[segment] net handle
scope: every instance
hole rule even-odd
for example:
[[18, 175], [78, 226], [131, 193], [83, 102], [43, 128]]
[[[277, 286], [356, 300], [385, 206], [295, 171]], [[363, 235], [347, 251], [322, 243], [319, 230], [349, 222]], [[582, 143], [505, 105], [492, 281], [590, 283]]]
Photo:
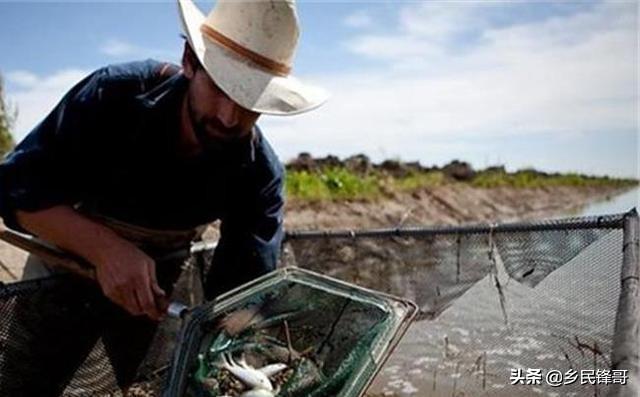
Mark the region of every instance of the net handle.
[[63, 269], [80, 276], [92, 280], [96, 281], [96, 272], [94, 267], [86, 261], [71, 254], [59, 250], [50, 246], [44, 242], [31, 236], [22, 234], [6, 229], [0, 229], [0, 239], [12, 245], [39, 257], [49, 265]]
[[[39, 257], [49, 265], [65, 270], [89, 280], [97, 282], [95, 267], [85, 260], [73, 255], [50, 246], [44, 242], [34, 237], [18, 233], [8, 229], [0, 228], [0, 239], [12, 245]], [[167, 315], [174, 318], [183, 318], [190, 310], [187, 306], [179, 302], [172, 301], [168, 303]]]

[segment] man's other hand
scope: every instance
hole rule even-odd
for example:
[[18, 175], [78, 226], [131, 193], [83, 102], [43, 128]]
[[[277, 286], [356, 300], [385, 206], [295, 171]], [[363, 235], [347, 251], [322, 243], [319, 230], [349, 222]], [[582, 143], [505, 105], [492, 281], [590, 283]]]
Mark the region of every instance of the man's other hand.
[[82, 257], [95, 266], [98, 281], [105, 295], [133, 315], [145, 315], [155, 320], [161, 319], [166, 312], [168, 305], [166, 295], [156, 282], [155, 261], [133, 244], [117, 235], [113, 230], [86, 217], [68, 206], [61, 205], [34, 212], [16, 211], [17, 220], [22, 227], [45, 240]]
[[95, 262], [97, 278], [104, 294], [110, 299], [133, 315], [146, 315], [153, 320], [161, 320], [167, 308], [167, 301], [165, 292], [159, 286], [156, 279], [156, 266], [154, 260], [134, 245], [125, 240], [121, 240], [117, 243], [111, 245], [101, 253], [99, 260]]

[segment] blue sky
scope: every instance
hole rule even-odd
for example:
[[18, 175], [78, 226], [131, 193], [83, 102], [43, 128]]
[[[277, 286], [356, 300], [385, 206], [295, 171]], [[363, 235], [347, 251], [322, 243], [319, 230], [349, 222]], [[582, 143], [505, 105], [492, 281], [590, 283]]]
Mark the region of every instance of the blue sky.
[[[323, 107], [310, 113], [293, 117], [263, 117], [260, 122], [283, 161], [305, 150], [316, 155], [336, 154], [342, 157], [363, 152], [378, 161], [388, 157], [441, 165], [455, 158], [468, 160], [477, 168], [503, 163], [510, 169], [533, 167], [550, 171], [575, 171], [594, 174], [638, 177], [638, 3], [634, 1], [529, 2], [471, 1], [301, 1], [297, 4], [303, 31], [293, 73], [329, 89], [333, 98]], [[15, 138], [21, 139], [75, 82], [90, 71], [105, 64], [151, 57], [171, 61], [179, 59], [181, 43], [176, 4], [172, 1], [118, 2], [0, 2], [0, 70], [6, 82], [8, 99], [19, 109]], [[207, 12], [213, 2], [197, 2]]]

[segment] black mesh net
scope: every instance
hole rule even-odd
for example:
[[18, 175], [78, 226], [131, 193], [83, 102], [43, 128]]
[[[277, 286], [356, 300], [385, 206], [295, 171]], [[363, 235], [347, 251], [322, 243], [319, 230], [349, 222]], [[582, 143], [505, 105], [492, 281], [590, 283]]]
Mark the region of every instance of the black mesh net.
[[[0, 395], [5, 396], [117, 396], [123, 394], [118, 384], [133, 384], [127, 396], [157, 396], [162, 389], [181, 323], [174, 319], [167, 319], [158, 326], [143, 319], [133, 324], [122, 311], [106, 300], [94, 285], [70, 275], [57, 275], [51, 277], [14, 283], [0, 286]], [[188, 260], [182, 265], [183, 269], [172, 294], [172, 299], [191, 304], [201, 303], [202, 296], [196, 263], [210, 257], [208, 253]], [[176, 263], [164, 265], [181, 268], [182, 259]]]
[[[292, 233], [285, 248], [285, 258], [288, 263], [328, 274], [350, 282], [411, 299], [420, 306], [421, 316], [411, 327], [370, 390], [370, 394], [389, 396], [512, 396], [543, 395], [572, 396], [605, 395], [615, 377], [611, 375], [611, 356], [616, 313], [619, 299], [623, 236], [621, 216], [551, 221], [517, 225], [483, 225], [468, 227], [354, 232]], [[557, 385], [559, 372], [562, 385]]]
[[[413, 300], [420, 306], [419, 320], [413, 324], [370, 388], [369, 395], [400, 396], [520, 396], [535, 395], [578, 396], [605, 395], [614, 379], [611, 375], [611, 357], [620, 289], [620, 274], [623, 261], [623, 219], [621, 215], [523, 224], [349, 232], [290, 232], [283, 248], [282, 264], [298, 266], [363, 286]], [[78, 300], [63, 291], [77, 291], [83, 287], [62, 277], [16, 283], [0, 287], [0, 395], [28, 395], [18, 391], [45, 385], [47, 380], [29, 378], [29, 368], [38, 360], [47, 360], [79, 367], [63, 390], [67, 396], [119, 395], [117, 375], [113, 372], [108, 340], [98, 336], [82, 341], [65, 341], [66, 330], [84, 328], [89, 336], [101, 324], [92, 301]], [[143, 396], [159, 395], [176, 342], [178, 322], [168, 319], [157, 333], [145, 359], [135, 370], [136, 386], [129, 391], [130, 395]], [[174, 298], [193, 304], [199, 303], [201, 294], [193, 294], [197, 274], [192, 270], [185, 273]], [[38, 330], [38, 336], [16, 326], [44, 314], [51, 316], [47, 327]], [[562, 374], [561, 386], [552, 386], [546, 379], [551, 370]], [[55, 322], [58, 313], [74, 313], [71, 321]], [[40, 344], [50, 348], [46, 356], [37, 355]], [[70, 344], [76, 356], [66, 350]]]

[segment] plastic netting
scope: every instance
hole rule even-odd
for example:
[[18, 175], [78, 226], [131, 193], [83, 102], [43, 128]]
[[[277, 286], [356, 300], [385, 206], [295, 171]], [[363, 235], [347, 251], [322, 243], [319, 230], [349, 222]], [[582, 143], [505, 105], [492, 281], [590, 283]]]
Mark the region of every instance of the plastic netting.
[[[128, 328], [131, 324], [119, 314], [92, 284], [69, 275], [58, 275], [45, 278], [18, 282], [0, 286], [0, 396], [54, 396], [61, 395], [71, 397], [100, 396], [123, 396], [118, 380], [118, 375], [114, 370], [114, 364], [136, 380], [128, 395], [141, 396], [156, 396], [164, 386], [167, 372], [181, 325], [177, 319], [167, 319], [157, 327], [148, 328], [144, 324], [134, 335]], [[178, 259], [174, 265], [185, 268], [177, 282], [171, 298], [191, 305], [201, 303], [202, 297], [196, 262], [210, 259], [210, 251], [185, 261]], [[145, 347], [142, 352], [128, 348], [129, 343]], [[65, 378], [61, 374], [72, 373], [71, 378]]]
[[[255, 396], [304, 397], [359, 397], [408, 325], [416, 310], [414, 303], [368, 290], [298, 268], [288, 267], [268, 274], [223, 295], [201, 306], [188, 316], [182, 335], [182, 340], [174, 358], [168, 387], [163, 397], [184, 397], [246, 396], [252, 388], [273, 391], [263, 394], [254, 389]], [[261, 376], [253, 369], [266, 368]], [[253, 375], [246, 377], [247, 370], [252, 371]]]
[[[411, 299], [420, 306], [421, 319], [413, 324], [370, 390], [384, 396], [575, 396], [606, 395], [613, 380], [611, 359], [619, 299], [623, 248], [622, 215], [511, 225], [484, 225], [427, 229], [329, 232], [302, 232], [290, 234], [285, 250], [285, 257], [289, 264], [301, 266], [361, 285]], [[557, 373], [563, 378], [558, 386]]]
[[[413, 324], [370, 388], [370, 395], [401, 396], [526, 396], [530, 395], [581, 396], [605, 395], [613, 389], [610, 373], [615, 340], [621, 340], [616, 324], [629, 312], [619, 309], [622, 263], [635, 268], [637, 281], [637, 258], [630, 264], [623, 261], [624, 215], [504, 225], [489, 225], [346, 232], [289, 232], [283, 249], [282, 264], [302, 267], [359, 285], [413, 300], [420, 306], [419, 320]], [[30, 367], [28, 353], [35, 347], [24, 342], [34, 339], [14, 325], [45, 310], [53, 313], [78, 310], [77, 321], [61, 324], [51, 323], [40, 343], [61, 343], [67, 327], [84, 327], [90, 322], [91, 308], [73, 300], [65, 302], [46, 296], [52, 288], [64, 288], [65, 279], [52, 279], [9, 284], [0, 288], [0, 387], [5, 395], [25, 395], [20, 388], [40, 380], [14, 377], [16, 361]], [[85, 350], [89, 353], [65, 388], [64, 396], [120, 395], [106, 345], [97, 337]], [[167, 319], [137, 373], [138, 384], [135, 395], [154, 396], [164, 386], [169, 360], [176, 343], [178, 322]], [[184, 302], [197, 303], [200, 296], [191, 291], [195, 284], [192, 280], [176, 290], [177, 297]], [[560, 372], [564, 378], [561, 387], [550, 386], [545, 377], [551, 370]], [[14, 310], [20, 300], [40, 302], [27, 312]], [[60, 352], [44, 359], [66, 363], [74, 358]], [[593, 378], [580, 379], [589, 372], [593, 370]], [[571, 380], [572, 371], [577, 372], [577, 379]], [[637, 292], [631, 299], [637, 304]], [[518, 381], [519, 369], [524, 377]]]

